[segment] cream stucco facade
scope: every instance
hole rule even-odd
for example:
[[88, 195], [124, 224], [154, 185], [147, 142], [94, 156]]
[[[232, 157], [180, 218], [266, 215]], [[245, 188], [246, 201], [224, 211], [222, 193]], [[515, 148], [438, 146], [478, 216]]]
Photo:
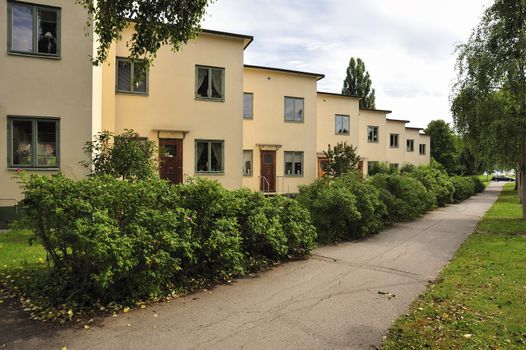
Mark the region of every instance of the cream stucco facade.
[[[38, 4], [0, 0], [0, 27], [9, 35], [0, 35], [0, 47], [9, 48], [0, 55], [0, 135], [9, 135], [0, 145], [0, 207], [13, 207], [21, 197], [21, 192], [13, 176], [17, 167], [41, 174], [50, 174], [60, 171], [70, 178], [80, 179], [88, 173], [78, 162], [86, 158], [81, 147], [98, 132], [104, 130], [119, 133], [129, 128], [168, 150], [159, 174], [175, 182], [181, 182], [190, 176], [201, 176], [217, 180], [227, 188], [233, 189], [245, 186], [256, 191], [291, 193], [298, 191], [298, 186], [311, 183], [321, 174], [319, 163], [328, 146], [344, 141], [354, 146], [363, 160], [364, 174], [369, 162], [429, 164], [429, 136], [421, 134], [419, 129], [405, 127], [406, 122], [387, 119], [389, 111], [359, 109], [359, 98], [317, 91], [317, 82], [324, 75], [244, 64], [244, 51], [252, 40], [251, 36], [205, 30], [175, 53], [168, 47], [162, 47], [147, 74], [140, 79], [133, 79], [136, 62], [129, 61], [126, 43], [133, 31], [133, 23], [122, 35], [122, 39], [111, 46], [107, 61], [102, 67], [92, 67], [90, 57], [96, 49], [96, 40], [85, 30], [86, 12], [78, 3], [55, 0], [38, 0]], [[38, 30], [36, 12], [51, 20]], [[414, 139], [414, 151], [406, 152], [406, 139]], [[398, 134], [398, 147], [391, 147], [390, 134]], [[12, 23], [19, 20], [27, 27], [25, 32]], [[243, 104], [250, 101], [248, 109]]]

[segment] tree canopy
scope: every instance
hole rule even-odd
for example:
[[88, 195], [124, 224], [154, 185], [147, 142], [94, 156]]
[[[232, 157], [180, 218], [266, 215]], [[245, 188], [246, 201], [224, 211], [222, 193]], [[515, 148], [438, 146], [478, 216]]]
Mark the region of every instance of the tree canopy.
[[372, 84], [369, 72], [365, 68], [364, 61], [358, 58], [351, 57], [349, 64], [346, 71], [346, 77], [343, 83], [342, 94], [346, 95], [362, 97], [360, 101], [360, 107], [374, 109], [375, 107], [375, 91], [372, 87]]
[[360, 156], [356, 153], [356, 148], [344, 142], [337, 143], [332, 149], [328, 144], [328, 150], [323, 152], [326, 159], [322, 164], [322, 168], [326, 176], [337, 177], [350, 172], [358, 170], [360, 160]]
[[424, 131], [431, 138], [430, 155], [438, 162], [443, 165], [449, 174], [454, 173], [457, 169], [457, 164], [456, 160], [457, 154], [457, 150], [455, 142], [455, 135], [449, 124], [442, 120], [433, 120], [428, 125]]
[[[519, 168], [520, 178], [524, 180], [526, 160], [526, 2], [522, 0], [495, 0], [486, 10], [479, 24], [472, 33], [468, 41], [458, 47], [457, 77], [452, 96], [452, 110], [456, 128], [469, 144], [474, 152], [483, 156], [486, 161], [494, 164]], [[526, 218], [526, 206], [523, 206], [523, 213]]]
[[135, 27], [135, 31], [129, 43], [130, 53], [130, 58], [144, 60], [149, 65], [162, 45], [170, 45], [175, 52], [180, 46], [196, 35], [200, 28], [200, 23], [207, 7], [213, 0], [165, 0], [147, 1], [125, 0], [75, 0], [87, 10], [89, 17], [88, 25], [93, 25], [93, 31], [97, 35], [99, 42], [96, 56], [92, 58], [93, 65], [99, 65], [106, 61], [109, 49], [113, 41], [121, 38], [122, 31], [132, 22]]

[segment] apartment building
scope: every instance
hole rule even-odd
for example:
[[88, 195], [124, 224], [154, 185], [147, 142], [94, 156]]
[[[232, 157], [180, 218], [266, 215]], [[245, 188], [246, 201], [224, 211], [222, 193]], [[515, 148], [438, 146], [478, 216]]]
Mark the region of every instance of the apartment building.
[[359, 109], [359, 97], [317, 91], [317, 82], [325, 77], [321, 74], [244, 64], [244, 51], [253, 40], [253, 36], [205, 30], [174, 54], [169, 47], [162, 47], [149, 71], [140, 75], [140, 62], [130, 62], [126, 43], [133, 31], [133, 22], [122, 34], [122, 39], [111, 46], [107, 61], [102, 67], [92, 67], [90, 58], [97, 48], [93, 35], [86, 36], [86, 12], [79, 4], [57, 0], [38, 0], [38, 4], [8, 0], [0, 2], [0, 26], [7, 35], [0, 35], [0, 45], [5, 51], [0, 54], [0, 135], [7, 135], [6, 139], [0, 138], [0, 223], [15, 214], [17, 201], [23, 196], [14, 176], [17, 169], [39, 174], [63, 173], [73, 179], [83, 178], [88, 171], [78, 163], [86, 158], [82, 148], [97, 132], [104, 130], [119, 133], [127, 129], [134, 129], [140, 136], [156, 142], [164, 152], [161, 157], [159, 175], [174, 183], [180, 183], [192, 175], [217, 180], [227, 188], [247, 187], [253, 190], [275, 193], [295, 193], [300, 185], [309, 184], [322, 174], [323, 151], [339, 142], [347, 142], [357, 147], [364, 175], [377, 162], [387, 162], [394, 166], [429, 163], [429, 138], [416, 128], [405, 128], [407, 122], [386, 118], [390, 111]]

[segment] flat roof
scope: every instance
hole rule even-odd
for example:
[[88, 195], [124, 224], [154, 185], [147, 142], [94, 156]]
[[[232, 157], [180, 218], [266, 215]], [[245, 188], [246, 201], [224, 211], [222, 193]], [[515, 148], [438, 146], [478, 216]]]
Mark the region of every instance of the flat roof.
[[378, 112], [388, 114], [392, 113], [392, 111], [388, 110], [375, 109], [365, 108], [360, 108], [360, 110], [368, 111], [373, 112]]
[[244, 48], [245, 49], [251, 44], [255, 37], [248, 35], [219, 31], [207, 29], [201, 29], [201, 33], [216, 35], [221, 36], [225, 36], [243, 39], [245, 43]]
[[310, 76], [315, 77], [319, 80], [324, 79], [325, 75], [317, 73], [308, 72], [292, 70], [284, 69], [280, 68], [268, 67], [264, 66], [248, 65], [244, 65], [245, 68], [267, 70], [293, 74], [306, 75]]
[[388, 118], [385, 119], [388, 121], [399, 122], [406, 123], [410, 123], [410, 121], [408, 120], [403, 120]]
[[336, 93], [320, 91], [317, 91], [318, 94], [321, 94], [334, 96], [348, 98], [358, 99], [362, 99], [363, 98], [358, 96], [352, 95], [348, 95]]
[[406, 127], [406, 129], [421, 130], [423, 130], [423, 128], [415, 127]]

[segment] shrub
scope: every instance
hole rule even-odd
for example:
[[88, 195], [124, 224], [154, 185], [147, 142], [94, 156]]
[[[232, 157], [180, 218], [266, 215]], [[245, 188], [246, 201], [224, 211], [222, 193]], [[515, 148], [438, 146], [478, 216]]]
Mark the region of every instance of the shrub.
[[475, 185], [471, 178], [467, 177], [457, 176], [453, 176], [455, 177], [451, 177], [452, 182], [454, 186], [455, 190], [453, 197], [455, 202], [460, 202], [468, 198], [475, 193]]
[[350, 173], [334, 179], [318, 179], [313, 184], [306, 186], [301, 186], [297, 199], [301, 205], [308, 209], [318, 233], [318, 241], [322, 243], [336, 242], [348, 239], [363, 237], [368, 234], [379, 232], [383, 225], [382, 217], [385, 213], [385, 207], [380, 200], [378, 189], [360, 180], [357, 174]]
[[433, 196], [433, 205], [436, 206], [442, 207], [453, 202], [453, 194], [455, 190], [452, 182], [446, 172], [438, 167], [432, 165], [430, 166], [420, 166], [413, 169], [409, 172], [406, 172], [406, 174], [415, 178], [422, 183], [425, 187]]
[[475, 193], [479, 193], [485, 190], [485, 186], [482, 180], [477, 176], [471, 176], [470, 178], [474, 184]]
[[433, 195], [425, 188], [423, 184], [411, 176], [395, 175], [378, 174], [370, 177], [368, 181], [373, 185], [380, 190], [380, 195], [387, 208], [387, 212], [384, 220], [388, 223], [403, 221], [408, 221], [421, 215], [432, 207], [434, 199]]
[[323, 170], [327, 176], [337, 177], [349, 172], [357, 171], [360, 160], [360, 156], [356, 152], [357, 148], [344, 142], [337, 143], [332, 149], [328, 144], [328, 150], [323, 152], [326, 159], [326, 161], [321, 163]]

